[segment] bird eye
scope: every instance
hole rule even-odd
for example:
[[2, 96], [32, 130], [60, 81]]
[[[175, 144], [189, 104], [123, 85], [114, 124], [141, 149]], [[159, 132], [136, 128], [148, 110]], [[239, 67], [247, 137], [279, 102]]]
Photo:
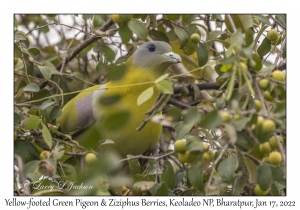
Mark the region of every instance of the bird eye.
[[148, 50], [151, 52], [154, 52], [156, 49], [155, 45], [152, 44], [148, 46]]

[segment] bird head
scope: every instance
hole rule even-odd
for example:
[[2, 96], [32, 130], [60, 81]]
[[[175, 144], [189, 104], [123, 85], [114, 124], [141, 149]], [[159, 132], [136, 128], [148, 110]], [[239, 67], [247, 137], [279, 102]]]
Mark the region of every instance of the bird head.
[[133, 53], [132, 58], [132, 65], [137, 68], [142, 68], [142, 69], [158, 71], [159, 72], [164, 71], [172, 64], [180, 63], [181, 61], [181, 57], [173, 52], [171, 47], [168, 43], [161, 41], [150, 41], [143, 44]]

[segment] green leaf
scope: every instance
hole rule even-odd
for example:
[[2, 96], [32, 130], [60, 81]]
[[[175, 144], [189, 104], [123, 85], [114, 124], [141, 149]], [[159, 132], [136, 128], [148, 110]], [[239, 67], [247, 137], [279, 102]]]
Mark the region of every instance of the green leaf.
[[270, 167], [270, 166], [265, 165], [261, 165], [257, 167], [257, 181], [261, 189], [261, 190], [265, 191], [265, 190], [269, 189], [272, 177], [272, 171]]
[[99, 99], [99, 103], [104, 106], [110, 106], [120, 101], [121, 99], [121, 95], [119, 93], [115, 93], [117, 94], [105, 95], [100, 97]]
[[219, 114], [218, 115], [218, 110], [215, 110], [205, 115], [204, 116], [202, 120], [201, 121], [199, 126], [204, 128], [213, 129], [215, 128], [222, 123], [222, 120]]
[[242, 175], [243, 176], [240, 176], [236, 177], [234, 183], [232, 193], [232, 195], [238, 196], [241, 195], [241, 194], [244, 189], [244, 187], [247, 181], [246, 177]]
[[24, 123], [24, 128], [27, 130], [31, 130], [35, 129], [39, 126], [40, 122], [40, 121], [39, 117], [35, 116], [36, 115], [32, 115], [28, 117]]
[[28, 50], [28, 54], [29, 53], [31, 57], [35, 58], [39, 53], [40, 55], [40, 50], [36, 48], [31, 48]]
[[269, 52], [270, 52], [271, 46], [271, 42], [266, 38], [264, 38], [264, 39], [259, 47], [258, 46], [257, 52], [261, 57], [265, 55]]
[[34, 83], [31, 83], [27, 85], [23, 88], [23, 91], [36, 92], [40, 91], [40, 89], [38, 85]]
[[19, 114], [15, 112], [14, 113], [14, 125], [19, 125], [20, 121], [21, 123], [21, 118]]
[[104, 139], [106, 140], [101, 140], [100, 143], [100, 145], [113, 144], [114, 144], [114, 141], [110, 139]]
[[175, 175], [175, 186], [177, 186], [183, 179], [186, 175], [186, 172], [181, 170], [180, 170], [176, 172]]
[[180, 196], [201, 196], [204, 194], [200, 194], [202, 193], [195, 189], [188, 189], [186, 190], [181, 193], [180, 192]]
[[129, 119], [130, 117], [130, 113], [126, 110], [119, 110], [121, 111], [116, 111], [111, 114], [104, 119], [104, 126], [108, 129], [109, 129], [113, 130], [121, 127], [126, 125], [126, 123]]
[[63, 175], [64, 173], [66, 179], [67, 178], [69, 180], [73, 181], [77, 181], [77, 173], [75, 169], [72, 165], [66, 164], [64, 162], [62, 169], [64, 171]]
[[14, 154], [19, 155], [21, 158], [24, 164], [28, 162], [33, 160], [37, 160], [39, 156], [38, 157], [38, 152], [36, 148], [34, 147], [32, 143], [28, 143], [27, 141], [23, 140], [18, 140], [14, 141]]
[[207, 38], [207, 42], [211, 41], [220, 35], [226, 32], [222, 31], [212, 31], [210, 32], [209, 33]]
[[37, 169], [38, 169], [40, 161], [36, 160], [34, 160], [27, 162], [24, 166], [24, 172], [25, 176], [33, 181], [35, 181], [39, 179], [42, 175]]
[[233, 179], [233, 176], [238, 164], [237, 163], [237, 159], [235, 155], [224, 160], [219, 164], [218, 168], [218, 172], [222, 178], [224, 182], [229, 183], [231, 183]]
[[203, 144], [201, 139], [197, 136], [192, 136], [192, 137], [188, 139], [188, 144], [187, 142], [186, 150], [192, 152], [199, 152], [201, 151], [202, 153], [203, 149]]
[[189, 36], [185, 30], [179, 27], [175, 27], [174, 30], [175, 33], [180, 40], [180, 49], [181, 49], [188, 43], [189, 37]]
[[23, 32], [18, 31], [14, 33], [14, 39], [17, 41], [23, 40], [27, 40], [27, 38]]
[[21, 58], [22, 56], [22, 52], [17, 44], [15, 42], [14, 47], [14, 57]]
[[256, 14], [252, 16], [256, 18], [259, 20], [263, 23], [270, 26], [271, 24], [268, 18], [262, 15], [261, 15]]
[[244, 159], [245, 165], [249, 175], [249, 182], [252, 183], [252, 184], [257, 182], [257, 165], [250, 159], [246, 157], [244, 157]]
[[[254, 54], [253, 53], [252, 58], [255, 63], [254, 65], [251, 65], [251, 62], [250, 65], [252, 66], [253, 70], [257, 71], [261, 70], [262, 66], [262, 62], [259, 56], [260, 55]], [[250, 60], [249, 61], [250, 63]]]
[[194, 188], [200, 191], [203, 191], [204, 189], [203, 178], [203, 171], [199, 166], [197, 163], [196, 165], [192, 165], [187, 171], [187, 176], [189, 181]]
[[125, 44], [129, 42], [132, 36], [132, 33], [130, 29], [129, 29], [127, 24], [120, 24], [119, 33], [122, 40], [122, 43]]
[[40, 109], [43, 110], [44, 110], [48, 107], [54, 104], [56, 102], [51, 99], [49, 99], [45, 101], [41, 104]]
[[157, 83], [163, 80], [169, 76], [169, 74], [167, 73], [161, 76], [155, 80], [155, 83]]
[[61, 159], [63, 157], [65, 150], [64, 151], [64, 146], [62, 145], [56, 145], [52, 151], [52, 156], [57, 160]]
[[93, 49], [95, 52], [99, 52], [103, 54], [108, 61], [110, 61], [114, 60], [115, 56], [115, 53], [111, 48], [104, 44], [100, 44], [96, 45]]
[[195, 124], [189, 124], [185, 123], [182, 121], [178, 123], [174, 126], [174, 127], [176, 135], [175, 134], [175, 139], [181, 139], [191, 130], [194, 125]]
[[115, 80], [120, 80], [124, 75], [126, 71], [126, 67], [125, 64], [120, 64], [122, 65], [111, 65], [108, 70], [107, 77], [108, 81]]
[[138, 96], [137, 103], [138, 106], [149, 100], [153, 95], [154, 93], [154, 87], [149, 87]]
[[52, 138], [51, 134], [48, 129], [47, 126], [42, 123], [42, 136], [45, 142], [50, 149], [52, 148]]
[[198, 63], [199, 67], [201, 67], [205, 65], [207, 63], [208, 59], [208, 52], [206, 47], [203, 43], [199, 42], [201, 43], [197, 43], [196, 50], [195, 48], [198, 59]]
[[285, 27], [286, 27], [286, 15], [284, 14], [277, 14], [275, 18], [275, 19]]
[[165, 170], [161, 175], [161, 179], [163, 183], [165, 183], [167, 188], [169, 189], [173, 189], [174, 187], [175, 181], [174, 170], [171, 163], [169, 161], [165, 161], [164, 164]]
[[146, 27], [144, 23], [139, 20], [133, 19], [132, 19], [128, 21], [128, 28], [133, 32], [140, 38], [142, 39], [146, 39], [146, 38], [148, 34], [147, 28]]
[[168, 194], [168, 189], [166, 184], [164, 183], [161, 183], [157, 184], [155, 184], [155, 186], [151, 189], [151, 192], [153, 188], [156, 187], [156, 185], [157, 185], [157, 188], [155, 195], [158, 196], [167, 196]]
[[50, 121], [56, 119], [62, 115], [62, 110], [58, 107], [60, 106], [54, 106], [51, 111], [49, 117], [49, 119]]
[[38, 67], [42, 74], [45, 80], [49, 80], [50, 79], [52, 75], [51, 72], [47, 66], [38, 66]]
[[247, 15], [244, 14], [240, 15], [239, 16], [240, 20], [242, 25], [243, 25], [243, 29], [245, 29], [249, 28], [253, 26], [253, 20], [251, 15]]
[[[130, 175], [133, 176], [138, 174], [142, 174], [142, 170], [139, 162], [138, 159], [130, 159], [132, 160], [128, 160], [129, 169], [130, 171]], [[131, 155], [127, 155], [127, 158], [134, 157]]]
[[165, 33], [164, 33], [160, 31], [154, 30], [155, 29], [149, 31], [149, 35], [150, 35], [152, 39], [157, 40], [164, 41], [168, 43], [169, 43], [169, 40]]
[[166, 94], [174, 94], [174, 92], [173, 87], [171, 82], [167, 80], [163, 80], [155, 83], [156, 85], [156, 86], [161, 93]]

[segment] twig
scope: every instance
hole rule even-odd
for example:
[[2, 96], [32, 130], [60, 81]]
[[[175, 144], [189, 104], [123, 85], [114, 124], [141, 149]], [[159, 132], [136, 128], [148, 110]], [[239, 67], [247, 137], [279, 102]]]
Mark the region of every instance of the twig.
[[271, 15], [268, 15], [275, 23], [279, 25], [285, 30], [286, 30], [286, 27], [284, 26], [279, 22]]
[[226, 17], [227, 17], [230, 24], [232, 28], [233, 32], [236, 32], [237, 30], [233, 21], [230, 15], [227, 14]]
[[280, 50], [277, 52], [277, 56], [275, 60], [275, 64], [277, 65], [277, 63], [280, 57], [281, 53], [283, 50], [286, 44], [286, 38], [284, 38], [283, 42], [282, 42]]
[[[200, 90], [209, 90], [214, 89], [219, 90], [221, 86], [213, 82], [210, 82], [206, 83], [199, 83], [194, 85], [197, 85]], [[194, 91], [193, 86], [191, 84], [188, 84], [184, 85], [179, 85], [174, 87], [174, 94], [176, 94], [180, 93], [182, 88], [185, 87], [190, 91]]]
[[[74, 50], [66, 59], [65, 64], [69, 63], [69, 61], [70, 61], [85, 48], [103, 36], [96, 36], [94, 35], [92, 36], [84, 42], [78, 45]], [[109, 27], [113, 25], [113, 23], [112, 19], [109, 19], [104, 25], [104, 26], [99, 29], [100, 31], [105, 32]], [[61, 62], [55, 67], [59, 70], [62, 67], [63, 63]]]
[[21, 55], [24, 65], [25, 73], [27, 78], [29, 82], [30, 84], [31, 82], [28, 77], [27, 66], [24, 55], [23, 50], [23, 49], [22, 45], [18, 42], [19, 46], [21, 50], [22, 56]]
[[268, 116], [268, 114], [269, 116], [268, 111], [266, 107], [264, 97], [263, 97], [259, 87], [258, 86], [258, 78], [254, 78], [253, 81], [258, 94], [258, 96], [262, 103], [262, 109], [261, 111], [264, 116]]
[[160, 97], [160, 98], [152, 108], [146, 112], [147, 116], [146, 119], [144, 119], [140, 126], [135, 129], [138, 131], [140, 131], [147, 123], [151, 118], [151, 117], [154, 113], [155, 110], [164, 103], [164, 101], [170, 100], [168, 99], [172, 96], [168, 94], [165, 94]]
[[26, 187], [25, 188], [24, 185], [26, 181], [26, 178], [24, 174], [24, 165], [22, 160], [20, 156], [15, 154], [14, 157], [17, 161], [18, 164], [17, 165], [19, 170], [18, 171], [19, 176], [21, 185], [22, 185], [23, 188], [24, 186], [24, 195], [25, 193], [25, 195], [29, 195], [30, 193], [29, 188]]
[[172, 99], [169, 99], [168, 103], [183, 109], [186, 109], [192, 107], [189, 105], [185, 104], [181, 102], [171, 98]]
[[145, 159], [154, 160], [156, 161], [163, 158], [171, 155], [175, 153], [174, 150], [173, 152], [167, 153], [163, 155], [155, 157], [145, 156], [141, 155], [129, 157], [124, 159], [119, 160], [118, 163], [131, 160], [134, 159]]
[[205, 191], [211, 190], [210, 189], [210, 187], [212, 180], [214, 170], [213, 170], [216, 165], [222, 157], [222, 156], [226, 149], [229, 145], [229, 141], [223, 148], [220, 153], [218, 157], [217, 157], [213, 163], [212, 167], [212, 171], [211, 172], [206, 186], [206, 190]]
[[278, 138], [277, 139], [276, 131], [274, 134], [274, 137], [276, 141], [279, 148], [280, 154], [281, 152], [283, 162], [286, 163], [286, 159], [283, 147]]

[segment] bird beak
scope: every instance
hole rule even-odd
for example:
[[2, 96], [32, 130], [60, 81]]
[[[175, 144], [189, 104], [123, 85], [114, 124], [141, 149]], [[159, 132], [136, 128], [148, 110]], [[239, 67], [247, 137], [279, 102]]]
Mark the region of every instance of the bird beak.
[[173, 63], [181, 63], [182, 60], [180, 56], [179, 55], [172, 52], [167, 52], [169, 53], [162, 54], [167, 57], [168, 60]]

